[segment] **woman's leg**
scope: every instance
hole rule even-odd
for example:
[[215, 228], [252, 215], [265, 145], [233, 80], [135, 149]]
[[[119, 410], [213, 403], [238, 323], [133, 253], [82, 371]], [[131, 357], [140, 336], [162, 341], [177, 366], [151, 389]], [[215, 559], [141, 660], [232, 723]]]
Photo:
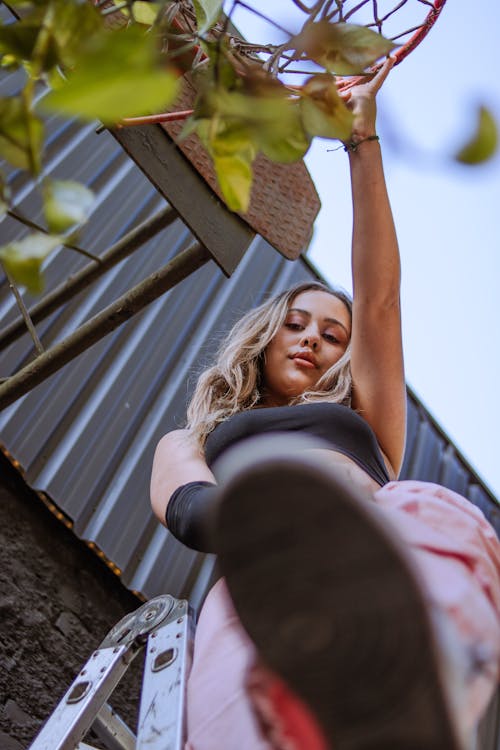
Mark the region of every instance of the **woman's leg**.
[[219, 580], [210, 592], [203, 606], [196, 630], [193, 663], [188, 681], [187, 696], [187, 750], [271, 750], [271, 746], [261, 732], [252, 706], [246, 691], [246, 675], [256, 659], [256, 650], [240, 624], [223, 580]]
[[[444, 694], [443, 667], [436, 652], [452, 643], [460, 658], [452, 660], [456, 669], [468, 672], [466, 716], [460, 711], [462, 729], [474, 722], [488, 697], [498, 674], [499, 628], [490, 588], [498, 592], [498, 576], [495, 570], [496, 539], [489, 529], [484, 568], [472, 575], [464, 560], [478, 560], [476, 539], [466, 554], [459, 554], [462, 541], [439, 540], [430, 520], [418, 519], [397, 505], [398, 483], [394, 483], [377, 494], [375, 506], [367, 496], [357, 497], [322, 463], [278, 460], [264, 456], [230, 481], [221, 515], [220, 547], [230, 589], [238, 611], [265, 661], [273, 668], [311, 705], [335, 747], [357, 747], [378, 737], [380, 747], [419, 748], [462, 747]], [[451, 637], [447, 629], [446, 642], [437, 644], [433, 624], [451, 615], [442, 597], [453, 577], [455, 592], [453, 607], [460, 620], [465, 609], [474, 604], [481, 623], [475, 631], [454, 627]], [[444, 503], [457, 524], [457, 507], [448, 500]], [[448, 585], [438, 586], [434, 578], [446, 572]], [[443, 568], [443, 550], [453, 550]], [[430, 487], [419, 490], [423, 505]], [[483, 662], [491, 658], [494, 665], [485, 671]], [[462, 512], [470, 505], [461, 498]], [[479, 525], [484, 533], [488, 526], [484, 520]], [[476, 511], [468, 515], [478, 523]]]
[[188, 682], [187, 699], [187, 742], [185, 750], [313, 750], [328, 750], [327, 744], [312, 714], [277, 675], [266, 668], [259, 659], [255, 647], [245, 632], [232, 603], [224, 580], [220, 579], [210, 592], [203, 607], [196, 631], [193, 663]]
[[480, 510], [455, 492], [435, 484], [416, 481], [391, 482], [375, 493], [375, 502], [391, 522], [406, 545], [415, 563], [420, 571], [429, 605], [440, 621], [450, 623], [465, 656], [465, 686], [464, 721], [471, 728], [481, 717], [498, 683], [500, 658], [500, 544], [495, 532]]

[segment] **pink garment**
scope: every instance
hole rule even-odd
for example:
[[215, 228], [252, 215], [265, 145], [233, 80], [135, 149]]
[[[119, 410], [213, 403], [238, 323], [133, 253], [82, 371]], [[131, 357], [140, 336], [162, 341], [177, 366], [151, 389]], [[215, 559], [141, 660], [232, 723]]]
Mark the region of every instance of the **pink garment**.
[[[466, 723], [472, 727], [482, 715], [498, 683], [500, 668], [500, 544], [493, 529], [480, 510], [458, 494], [435, 484], [416, 481], [390, 482], [374, 494], [375, 502], [406, 544], [420, 572], [430, 607], [450, 618], [466, 651], [478, 665], [466, 684]], [[185, 750], [273, 750], [261, 735], [245, 687], [245, 677], [256, 656], [255, 648], [244, 631], [232, 606], [224, 581], [220, 579], [209, 593], [200, 616], [196, 634], [193, 664], [188, 683], [187, 708], [188, 741]]]

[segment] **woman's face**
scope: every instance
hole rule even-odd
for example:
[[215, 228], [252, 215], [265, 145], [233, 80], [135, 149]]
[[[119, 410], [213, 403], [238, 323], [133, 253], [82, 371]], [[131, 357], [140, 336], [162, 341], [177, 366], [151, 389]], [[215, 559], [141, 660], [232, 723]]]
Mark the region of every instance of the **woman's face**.
[[310, 290], [298, 294], [292, 301], [283, 325], [266, 349], [263, 371], [263, 393], [262, 404], [266, 406], [276, 406], [288, 404], [291, 399], [313, 388], [326, 371], [342, 357], [350, 340], [351, 324], [349, 311], [341, 300], [326, 292], [318, 290]]

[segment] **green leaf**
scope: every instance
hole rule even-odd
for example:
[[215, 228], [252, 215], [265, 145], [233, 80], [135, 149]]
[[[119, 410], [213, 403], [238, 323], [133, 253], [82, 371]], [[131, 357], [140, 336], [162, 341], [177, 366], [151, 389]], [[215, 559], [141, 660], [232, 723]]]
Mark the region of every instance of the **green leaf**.
[[248, 209], [250, 201], [250, 195], [253, 176], [251, 162], [242, 154], [233, 154], [228, 156], [213, 156], [214, 165], [218, 181], [226, 203], [229, 209], [233, 211], [237, 211], [245, 213]]
[[61, 244], [61, 238], [36, 232], [19, 241], [9, 243], [0, 248], [0, 259], [16, 283], [24, 285], [31, 293], [40, 293], [43, 289], [43, 278], [41, 274], [41, 266], [44, 260], [55, 248]]
[[283, 113], [283, 101], [277, 98], [252, 96], [251, 94], [227, 91], [223, 89], [219, 89], [214, 95], [212, 99], [212, 103], [213, 111], [223, 118], [237, 118], [249, 124], [258, 125], [269, 125], [273, 123], [278, 125]]
[[70, 67], [75, 63], [82, 48], [88, 44], [89, 40], [100, 32], [104, 32], [103, 20], [97, 10], [88, 2], [67, 2], [67, 0], [51, 0], [42, 7], [36, 8], [23, 19], [7, 26], [0, 27], [0, 54], [11, 55], [18, 61], [29, 62], [31, 67], [38, 73], [51, 71], [55, 66]]
[[299, 120], [296, 129], [280, 136], [279, 132], [275, 133], [274, 137], [261, 138], [259, 142], [260, 150], [272, 161], [285, 164], [297, 162], [304, 157], [308, 150], [311, 142], [304, 130]]
[[199, 131], [201, 120], [197, 119], [193, 116], [189, 116], [185, 121], [181, 131], [177, 137], [177, 142], [182, 142], [187, 138], [194, 133], [197, 133], [199, 136]]
[[229, 48], [228, 42], [223, 38], [216, 41], [208, 39], [199, 39], [200, 46], [208, 59], [202, 66], [195, 68], [193, 74], [197, 89], [201, 92], [214, 88], [215, 81], [217, 81], [217, 85], [228, 90], [232, 90], [237, 82], [238, 78], [235, 68], [235, 60]]
[[4, 175], [0, 173], [0, 220], [4, 217], [6, 213], [9, 208], [9, 204], [11, 199], [10, 189], [5, 179]]
[[248, 210], [253, 175], [252, 170], [252, 165], [257, 152], [250, 130], [245, 124], [236, 122], [229, 123], [216, 116], [212, 120], [206, 119], [197, 120], [197, 131], [199, 136], [212, 158], [218, 182], [225, 201], [230, 210], [244, 212]]
[[113, 17], [119, 16], [120, 15], [130, 20], [130, 12], [128, 7], [122, 7], [124, 0], [112, 0], [113, 5], [117, 7]]
[[257, 152], [252, 137], [252, 132], [245, 123], [235, 122], [225, 122], [221, 119], [215, 129], [211, 123], [210, 144], [210, 149], [213, 154], [220, 157], [237, 155], [244, 155], [247, 160], [252, 161], [255, 157]]
[[455, 156], [456, 161], [465, 164], [472, 165], [482, 163], [488, 160], [493, 156], [497, 149], [498, 141], [498, 129], [494, 118], [490, 111], [482, 105], [478, 110], [477, 115], [477, 122], [474, 134], [470, 139], [459, 151]]
[[196, 15], [198, 33], [203, 34], [215, 24], [222, 10], [223, 0], [192, 0]]
[[41, 108], [91, 120], [98, 119], [109, 125], [115, 124], [123, 118], [147, 114], [168, 106], [175, 98], [178, 88], [178, 78], [174, 73], [161, 68], [156, 40], [138, 26], [131, 26], [126, 29], [99, 35], [80, 58], [77, 69], [69, 76], [66, 84], [46, 96], [40, 103]]
[[234, 77], [234, 89], [228, 90], [222, 86], [207, 85], [197, 103], [195, 116], [184, 132], [184, 137], [195, 129], [213, 159], [218, 181], [226, 203], [233, 210], [244, 212], [248, 210], [252, 180], [252, 164], [258, 152], [262, 152], [271, 159], [278, 162], [289, 163], [302, 158], [309, 146], [310, 140], [302, 125], [301, 115], [296, 99], [292, 99], [287, 88], [278, 81], [272, 80], [257, 67], [255, 71], [247, 70], [245, 77]]
[[[256, 95], [235, 91], [218, 90], [209, 100], [208, 110], [216, 113], [216, 116], [227, 123], [238, 123], [245, 128], [248, 137], [252, 142], [256, 151], [261, 150], [271, 159], [279, 162], [290, 163], [303, 157], [309, 146], [310, 140], [304, 131], [296, 102], [288, 98], [288, 93], [281, 85], [278, 89], [273, 86], [271, 94]], [[221, 140], [225, 137], [221, 132], [219, 136]]]
[[286, 102], [287, 112], [283, 112], [277, 127], [269, 127], [257, 129], [256, 140], [260, 149], [270, 160], [280, 163], [293, 163], [304, 157], [310, 145], [311, 140], [303, 126], [300, 109], [297, 102]]
[[9, 0], [9, 5], [14, 7], [18, 7], [23, 8], [23, 7], [30, 8], [33, 6], [40, 6], [45, 7], [49, 0]]
[[360, 25], [345, 23], [332, 23], [325, 20], [306, 25], [300, 34], [290, 40], [290, 46], [322, 66], [329, 71], [341, 75], [353, 75], [363, 73], [367, 67], [394, 49], [397, 45], [372, 30]]
[[0, 55], [3, 57], [9, 55], [18, 61], [27, 60], [31, 58], [33, 51], [40, 29], [40, 24], [32, 24], [25, 22], [19, 21], [6, 26], [0, 26]]
[[27, 112], [21, 100], [15, 97], [0, 98], [0, 156], [16, 167], [29, 170], [36, 175], [40, 168], [40, 154], [43, 142], [43, 126], [40, 120], [34, 115]]
[[67, 2], [67, 0], [51, 0], [54, 9], [54, 13], [51, 28], [51, 43], [57, 58], [57, 62], [65, 71], [72, 68], [78, 64], [80, 57], [89, 46], [93, 50], [98, 44], [98, 40], [106, 36], [107, 32], [104, 25], [102, 16], [90, 2]]
[[338, 94], [334, 78], [328, 74], [319, 74], [308, 79], [302, 90], [300, 105], [304, 128], [309, 135], [330, 138], [337, 138], [341, 140], [346, 140], [351, 136], [353, 121], [353, 115]]
[[55, 67], [47, 73], [45, 78], [46, 82], [51, 89], [58, 89], [62, 87], [66, 82], [66, 78], [59, 67]]
[[155, 22], [161, 7], [159, 3], [146, 2], [142, 0], [138, 0], [132, 4], [132, 11], [133, 19], [138, 23], [149, 26], [152, 26]]
[[44, 211], [49, 231], [53, 233], [64, 233], [87, 221], [95, 199], [94, 193], [82, 184], [72, 181], [53, 180], [45, 182], [43, 190]]

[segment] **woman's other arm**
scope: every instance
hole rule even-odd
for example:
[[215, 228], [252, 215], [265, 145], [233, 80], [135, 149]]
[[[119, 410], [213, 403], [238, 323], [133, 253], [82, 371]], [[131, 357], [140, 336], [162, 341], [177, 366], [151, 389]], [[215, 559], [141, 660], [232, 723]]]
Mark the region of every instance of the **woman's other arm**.
[[[352, 350], [353, 406], [370, 424], [396, 475], [400, 469], [404, 453], [406, 418], [406, 394], [403, 361], [400, 308], [400, 263], [397, 239], [384, 177], [380, 147], [376, 139], [362, 142], [356, 151], [349, 152], [353, 207], [352, 269], [353, 277], [353, 327], [351, 340]], [[357, 142], [375, 134], [376, 103], [375, 97], [393, 64], [389, 59], [379, 73], [369, 82], [353, 88], [348, 101], [354, 115], [352, 142]]]
[[208, 467], [198, 443], [189, 430], [175, 430], [162, 437], [156, 449], [153, 462], [150, 491], [152, 509], [159, 521], [165, 525], [166, 509], [172, 493], [179, 487], [190, 482], [203, 481], [215, 483], [215, 477]]

